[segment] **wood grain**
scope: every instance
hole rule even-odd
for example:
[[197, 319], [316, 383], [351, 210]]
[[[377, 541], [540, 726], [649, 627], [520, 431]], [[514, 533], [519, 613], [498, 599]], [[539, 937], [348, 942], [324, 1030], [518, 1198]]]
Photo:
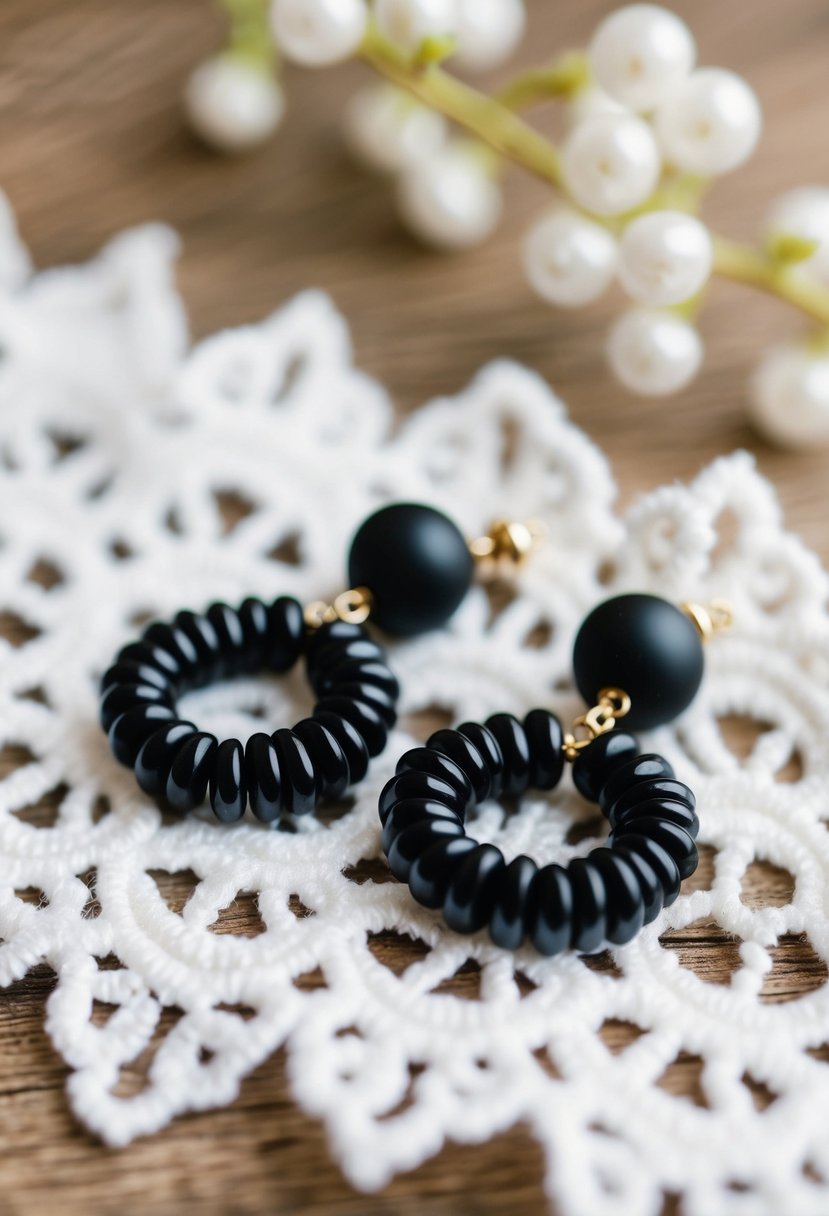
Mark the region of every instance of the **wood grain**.
[[[488, 358], [509, 354], [539, 370], [565, 398], [576, 421], [604, 447], [614, 463], [623, 499], [674, 477], [686, 479], [716, 454], [747, 446], [780, 492], [791, 525], [826, 558], [824, 492], [827, 456], [786, 456], [763, 445], [745, 424], [746, 382], [758, 350], [796, 323], [781, 305], [727, 285], [716, 290], [702, 320], [708, 355], [705, 373], [682, 397], [656, 406], [624, 395], [598, 358], [604, 331], [619, 300], [573, 315], [545, 310], [530, 296], [517, 267], [517, 242], [526, 220], [545, 201], [543, 187], [514, 172], [507, 181], [508, 215], [500, 234], [485, 249], [453, 258], [427, 253], [399, 231], [387, 188], [352, 168], [341, 152], [335, 119], [362, 69], [354, 65], [323, 74], [289, 72], [290, 118], [275, 144], [244, 160], [228, 162], [197, 146], [182, 125], [178, 98], [186, 72], [218, 43], [221, 25], [205, 0], [147, 0], [134, 6], [98, 0], [6, 0], [0, 8], [0, 177], [39, 265], [86, 258], [121, 227], [155, 218], [174, 224], [184, 236], [180, 280], [197, 334], [260, 317], [299, 289], [315, 284], [328, 290], [351, 321], [360, 366], [383, 379], [404, 411], [436, 393], [455, 391]], [[442, 1215], [544, 1211], [541, 1153], [520, 1127], [482, 1149], [451, 1147], [373, 1200], [354, 1194], [328, 1159], [322, 1129], [292, 1105], [281, 1052], [246, 1081], [239, 1102], [227, 1110], [181, 1119], [168, 1130], [120, 1152], [104, 1149], [78, 1129], [67, 1113], [63, 1090], [67, 1074], [42, 1032], [43, 1004], [55, 980], [43, 966], [0, 996], [0, 1211], [45, 1212], [59, 1199], [63, 1213], [336, 1213], [341, 1216], [431, 1211]], [[821, 0], [725, 5], [716, 0], [685, 0], [674, 5], [696, 28], [703, 62], [727, 64], [749, 76], [764, 102], [767, 130], [752, 165], [718, 185], [707, 212], [721, 229], [741, 236], [758, 227], [766, 199], [782, 188], [826, 175], [828, 6]], [[583, 42], [609, 3], [537, 0], [530, 5], [535, 57]], [[663, 944], [708, 982], [726, 984], [738, 964], [737, 943], [715, 925], [700, 924], [664, 935]], [[762, 999], [789, 1001], [827, 981], [827, 969], [806, 940], [790, 937], [779, 942]], [[787, 901], [792, 876], [755, 862], [746, 876], [743, 898], [754, 907]], [[703, 1103], [699, 1059], [681, 1055], [660, 1082], [680, 1099]], [[224, 917], [216, 931], [255, 933], [259, 914], [249, 900]], [[372, 947], [395, 970], [416, 956], [391, 935], [379, 935]], [[600, 1032], [610, 1051], [621, 1051], [639, 1032], [628, 1024], [609, 1021]], [[190, 888], [185, 877], [157, 876], [170, 905], [180, 907]], [[476, 970], [468, 966], [452, 982], [453, 990], [476, 996]], [[50, 822], [55, 796], [28, 812], [33, 822]], [[751, 740], [747, 723], [729, 724], [735, 750]], [[148, 1060], [141, 1060], [123, 1079], [127, 1089], [140, 1086]], [[691, 885], [710, 883], [714, 857], [708, 852]], [[754, 1079], [745, 1078], [759, 1109], [774, 1099]], [[3, 754], [0, 771], [9, 771], [22, 758]], [[665, 1214], [679, 1211], [677, 1196], [665, 1196]], [[607, 956], [589, 964], [610, 971]]]

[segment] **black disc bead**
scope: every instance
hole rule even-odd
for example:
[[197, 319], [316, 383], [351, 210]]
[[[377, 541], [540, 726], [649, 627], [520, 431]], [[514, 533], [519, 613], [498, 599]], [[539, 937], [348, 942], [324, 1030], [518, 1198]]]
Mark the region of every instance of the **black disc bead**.
[[695, 840], [699, 831], [699, 820], [695, 811], [682, 802], [664, 798], [654, 798], [634, 805], [615, 817], [615, 826], [617, 830], [635, 830], [634, 826], [638, 820], [653, 818], [676, 824], [685, 830]]
[[209, 793], [212, 810], [217, 819], [224, 823], [236, 822], [244, 815], [247, 804], [247, 794], [244, 763], [244, 747], [238, 739], [229, 738], [221, 742], [217, 750], [215, 763], [209, 784]]
[[269, 644], [269, 614], [266, 605], [260, 600], [249, 596], [240, 605], [238, 613], [243, 635], [243, 648], [237, 669], [240, 674], [248, 674], [263, 669]]
[[151, 666], [161, 673], [173, 684], [177, 684], [182, 676], [182, 670], [179, 663], [171, 653], [159, 646], [146, 642], [132, 642], [120, 649], [116, 657], [116, 666], [125, 663], [134, 663]]
[[[662, 909], [665, 898], [665, 890], [656, 869], [643, 854], [619, 846], [614, 850], [615, 854], [627, 861], [636, 875], [644, 907], [643, 924], [648, 925], [656, 918]], [[676, 882], [679, 883], [678, 871], [670, 858], [665, 853], [665, 858], [670, 862], [676, 872]]]
[[620, 796], [627, 793], [640, 782], [654, 779], [671, 778], [675, 776], [673, 768], [665, 758], [653, 753], [646, 753], [622, 762], [611, 774], [599, 793], [598, 803], [606, 816]]
[[479, 803], [490, 797], [493, 783], [489, 768], [482, 754], [468, 737], [456, 730], [447, 728], [436, 731], [427, 739], [426, 748], [440, 753], [454, 761], [461, 769], [472, 786], [475, 801]]
[[174, 705], [171, 693], [153, 684], [119, 684], [109, 688], [102, 698], [100, 706], [99, 720], [103, 730], [107, 733], [115, 720], [122, 714], [136, 707], [157, 704], [173, 709]]
[[333, 686], [332, 695], [336, 697], [342, 696], [354, 701], [359, 701], [370, 706], [380, 717], [387, 729], [393, 728], [397, 720], [396, 701], [380, 687], [366, 682], [357, 682]]
[[140, 788], [151, 797], [162, 798], [165, 793], [167, 780], [174, 760], [182, 745], [197, 733], [197, 728], [194, 724], [184, 721], [175, 721], [162, 727], [149, 737], [140, 750], [135, 760], [135, 773], [137, 782]]
[[221, 672], [221, 648], [218, 633], [206, 616], [182, 609], [174, 618], [173, 623], [176, 629], [190, 641], [194, 648], [207, 679], [214, 679]]
[[205, 615], [217, 634], [220, 654], [217, 674], [225, 677], [232, 676], [238, 673], [243, 660], [245, 639], [240, 618], [238, 612], [223, 602], [216, 602], [209, 607]]
[[478, 848], [478, 842], [468, 836], [463, 835], [434, 844], [412, 862], [408, 878], [409, 888], [414, 899], [423, 906], [431, 908], [442, 907], [452, 880], [466, 857]]
[[638, 877], [632, 866], [611, 848], [599, 848], [590, 852], [588, 861], [600, 872], [607, 893], [606, 912], [606, 941], [620, 945], [631, 941], [644, 925], [645, 906]]
[[463, 800], [465, 811], [471, 808], [476, 802], [471, 782], [461, 767], [449, 757], [428, 747], [416, 747], [405, 753], [399, 760], [396, 767], [397, 774], [409, 771], [431, 774], [445, 781], [452, 786]]
[[569, 863], [568, 871], [573, 890], [573, 903], [571, 945], [578, 952], [591, 953], [600, 949], [607, 937], [607, 891], [600, 871], [588, 858], [576, 858]]
[[296, 816], [307, 815], [313, 811], [316, 803], [316, 776], [310, 756], [302, 741], [289, 729], [283, 728], [275, 731], [272, 737], [282, 778], [282, 804], [284, 812]]
[[679, 894], [682, 880], [678, 865], [663, 845], [647, 836], [630, 831], [614, 843], [614, 848], [626, 858], [628, 854], [641, 856], [650, 866], [658, 878], [663, 894], [663, 907], [669, 907], [675, 901]]
[[536, 950], [546, 956], [553, 956], [570, 947], [572, 933], [573, 903], [573, 889], [569, 874], [563, 866], [554, 863], [541, 868], [532, 887], [528, 904], [526, 918], [527, 932]]
[[457, 727], [458, 732], [466, 737], [480, 753], [489, 771], [491, 783], [489, 797], [498, 798], [502, 791], [504, 768], [504, 758], [499, 745], [493, 734], [485, 725], [473, 722], [466, 722]]
[[583, 797], [592, 802], [597, 802], [602, 789], [613, 773], [624, 763], [637, 757], [640, 751], [637, 739], [630, 732], [615, 729], [599, 736], [579, 753], [572, 766], [573, 782]]
[[510, 797], [518, 796], [526, 791], [529, 785], [531, 773], [531, 757], [529, 741], [522, 725], [513, 715], [506, 713], [499, 713], [491, 716], [486, 720], [486, 726], [496, 740], [503, 757], [502, 791], [505, 796]]
[[614, 826], [632, 807], [653, 799], [668, 799], [675, 802], [681, 802], [691, 810], [696, 808], [696, 799], [692, 790], [684, 783], [673, 777], [662, 777], [636, 781], [610, 805], [606, 812], [610, 825]]
[[195, 645], [184, 631], [172, 624], [158, 621], [149, 624], [142, 633], [141, 640], [146, 644], [159, 647], [172, 655], [178, 665], [180, 673], [178, 684], [179, 688], [196, 686], [199, 682], [199, 656]]
[[694, 839], [684, 828], [672, 822], [656, 817], [647, 818], [643, 817], [632, 822], [629, 828], [621, 827], [614, 830], [611, 839], [615, 842], [624, 843], [628, 832], [643, 836], [663, 846], [676, 863], [682, 880], [693, 874], [698, 864], [698, 852]]
[[342, 797], [350, 782], [350, 776], [348, 762], [342, 747], [332, 732], [317, 719], [309, 718], [301, 721], [293, 728], [293, 732], [304, 745], [310, 757], [316, 776], [317, 799], [336, 800]]
[[250, 737], [245, 747], [244, 766], [244, 775], [251, 809], [256, 818], [265, 823], [273, 823], [280, 818], [282, 810], [282, 777], [276, 751], [270, 736], [262, 732], [257, 732]]
[[530, 751], [531, 765], [528, 788], [548, 791], [556, 787], [562, 777], [565, 760], [562, 748], [564, 735], [561, 723], [556, 715], [543, 708], [532, 709], [525, 717], [523, 725]]
[[282, 673], [291, 669], [298, 659], [303, 649], [305, 637], [305, 625], [302, 605], [294, 597], [283, 596], [277, 598], [268, 609], [267, 647], [265, 653], [265, 664], [268, 669], [276, 673]]
[[363, 625], [337, 619], [329, 622], [324, 623], [306, 635], [305, 644], [306, 662], [310, 678], [314, 670], [318, 654], [331, 642], [336, 641], [345, 642], [365, 638], [367, 633]]
[[388, 863], [392, 874], [401, 881], [408, 881], [413, 862], [434, 845], [452, 839], [465, 839], [462, 826], [457, 819], [431, 817], [427, 819], [422, 819], [396, 835], [388, 850]]
[[666, 600], [647, 594], [628, 594], [615, 597], [597, 606], [584, 621], [575, 640], [573, 655], [573, 668], [579, 692], [589, 705], [595, 705], [600, 689], [611, 686], [624, 690], [631, 698], [631, 709], [626, 720], [631, 729], [650, 729], [674, 720], [690, 705], [701, 683], [703, 672], [703, 650], [699, 633], [688, 616]]
[[310, 681], [314, 687], [317, 681], [329, 674], [342, 663], [351, 662], [385, 662], [385, 650], [371, 638], [362, 626], [356, 626], [362, 631], [361, 636], [343, 639], [334, 639], [313, 651], [313, 658], [307, 657], [307, 667]]
[[153, 665], [136, 662], [119, 662], [112, 665], [103, 675], [100, 682], [100, 692], [103, 697], [112, 687], [124, 684], [143, 685], [150, 684], [165, 692], [172, 693], [172, 686], [169, 677]]
[[314, 712], [314, 720], [319, 721], [332, 735], [342, 750], [348, 765], [350, 785], [362, 781], [368, 771], [369, 755], [367, 746], [362, 736], [355, 726], [337, 713], [321, 712]]
[[457, 789], [446, 781], [430, 773], [407, 770], [392, 777], [383, 788], [379, 800], [378, 807], [381, 825], [384, 825], [392, 808], [395, 804], [411, 798], [435, 799], [450, 807], [462, 820], [466, 810], [466, 799]]
[[116, 759], [124, 766], [132, 767], [143, 744], [164, 724], [178, 720], [178, 715], [172, 708], [158, 704], [149, 704], [138, 706], [123, 713], [112, 723], [108, 735], [111, 749]]
[[530, 858], [520, 854], [507, 865], [499, 882], [489, 923], [490, 936], [494, 944], [505, 949], [515, 950], [519, 948], [524, 939], [527, 909], [532, 887], [538, 872], [538, 865]]
[[354, 726], [365, 742], [370, 757], [375, 757], [383, 751], [388, 737], [388, 728], [382, 716], [370, 703], [345, 696], [330, 695], [321, 699], [314, 708], [313, 715], [332, 713], [339, 716]]
[[491, 917], [500, 880], [505, 870], [505, 861], [501, 850], [491, 844], [480, 844], [463, 859], [449, 885], [443, 904], [444, 919], [449, 928], [459, 933], [473, 933], [483, 928]]
[[436, 799], [420, 798], [411, 798], [396, 803], [391, 809], [383, 826], [382, 841], [383, 848], [387, 855], [395, 838], [404, 831], [425, 820], [446, 819], [461, 824], [461, 819], [451, 807]]
[[318, 673], [312, 686], [319, 697], [335, 693], [342, 686], [357, 683], [365, 683], [374, 685], [386, 693], [396, 701], [400, 694], [400, 687], [397, 678], [385, 662], [378, 660], [370, 660], [346, 659], [322, 673]]
[[170, 770], [165, 787], [165, 801], [175, 810], [185, 814], [205, 801], [218, 747], [217, 737], [205, 732], [197, 732], [179, 748]]
[[348, 561], [349, 586], [367, 586], [373, 597], [372, 617], [380, 628], [392, 634], [408, 636], [441, 627], [455, 612], [471, 585], [474, 563], [465, 538], [450, 519], [432, 507], [409, 503], [396, 503], [381, 509], [364, 521], [353, 538]]

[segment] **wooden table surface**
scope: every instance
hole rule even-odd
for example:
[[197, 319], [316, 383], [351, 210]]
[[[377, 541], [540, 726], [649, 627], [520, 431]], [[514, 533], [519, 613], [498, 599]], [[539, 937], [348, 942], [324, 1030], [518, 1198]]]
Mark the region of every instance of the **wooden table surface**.
[[[548, 310], [531, 297], [517, 264], [517, 240], [528, 218], [545, 202], [544, 189], [517, 171], [509, 175], [507, 219], [498, 235], [483, 249], [452, 258], [425, 252], [398, 229], [387, 189], [351, 166], [340, 148], [336, 115], [363, 69], [355, 65], [319, 74], [289, 71], [290, 117], [273, 145], [233, 163], [198, 148], [183, 126], [178, 99], [186, 72], [218, 44], [220, 26], [207, 0], [146, 0], [132, 4], [91, 0], [5, 0], [0, 9], [0, 176], [39, 266], [86, 258], [123, 226], [157, 218], [172, 223], [184, 236], [180, 278], [196, 335], [260, 317], [298, 290], [314, 284], [329, 291], [351, 322], [359, 364], [386, 384], [404, 410], [439, 392], [456, 391], [486, 359], [508, 354], [541, 371], [567, 401], [575, 421], [602, 445], [614, 463], [624, 504], [637, 492], [674, 478], [687, 479], [716, 454], [747, 446], [779, 490], [790, 524], [827, 558], [824, 500], [829, 455], [781, 455], [758, 440], [745, 421], [746, 382], [758, 350], [797, 323], [782, 305], [729, 285], [714, 290], [701, 324], [709, 353], [704, 373], [681, 397], [656, 404], [629, 397], [613, 382], [600, 357], [603, 334], [619, 300], [573, 314]], [[288, 1091], [281, 1053], [255, 1072], [231, 1109], [180, 1119], [172, 1127], [121, 1152], [104, 1149], [72, 1123], [64, 1097], [66, 1072], [42, 1030], [43, 1004], [54, 980], [45, 966], [0, 995], [0, 1212], [42, 1212], [58, 1203], [63, 1213], [366, 1213], [531, 1213], [543, 1211], [540, 1152], [520, 1127], [481, 1149], [453, 1147], [371, 1200], [352, 1191], [328, 1158], [322, 1128], [296, 1110]], [[703, 62], [727, 65], [747, 75], [763, 100], [766, 137], [750, 165], [717, 185], [707, 212], [719, 228], [744, 236], [756, 230], [767, 198], [792, 185], [827, 179], [829, 6], [821, 0], [756, 0], [749, 5], [683, 0], [674, 6], [696, 29]], [[535, 59], [584, 41], [610, 4], [593, 0], [534, 0], [530, 7]], [[714, 925], [671, 934], [663, 943], [708, 980], [726, 983], [736, 964], [736, 946]], [[826, 968], [804, 941], [781, 941], [763, 999], [785, 1001], [826, 981]], [[744, 897], [757, 905], [787, 899], [786, 874], [755, 865]], [[671, 1090], [698, 1099], [699, 1061], [687, 1056], [671, 1067], [663, 1083]], [[226, 931], [245, 931], [252, 916], [242, 907]], [[625, 1043], [622, 1025], [605, 1029], [611, 1048]], [[711, 858], [705, 855], [695, 883], [711, 880]], [[734, 723], [735, 747], [746, 746], [747, 728]], [[381, 940], [378, 948], [393, 966], [405, 965]], [[168, 897], [175, 907], [184, 890], [172, 883]], [[455, 981], [474, 995], [472, 973]], [[668, 1197], [664, 1213], [680, 1211], [676, 1197]]]

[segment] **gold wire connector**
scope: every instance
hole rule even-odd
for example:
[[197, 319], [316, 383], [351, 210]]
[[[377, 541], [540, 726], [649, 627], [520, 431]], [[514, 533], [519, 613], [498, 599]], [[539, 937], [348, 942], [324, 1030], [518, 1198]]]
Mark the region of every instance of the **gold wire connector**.
[[610, 687], [601, 690], [596, 705], [574, 719], [572, 731], [565, 735], [562, 748], [566, 759], [571, 762], [598, 737], [613, 729], [617, 720], [628, 714], [631, 707], [631, 700], [627, 693], [617, 688]]
[[304, 618], [307, 629], [315, 630], [324, 624], [339, 620], [354, 624], [363, 624], [370, 616], [372, 605], [372, 595], [367, 587], [357, 587], [342, 592], [330, 603], [320, 600], [310, 602], [304, 609]]
[[729, 602], [718, 598], [705, 605], [692, 602], [681, 603], [681, 609], [689, 618], [696, 628], [703, 642], [707, 642], [716, 634], [730, 629], [733, 623], [733, 609]]
[[469, 547], [472, 556], [483, 569], [503, 572], [520, 568], [542, 541], [546, 531], [544, 526], [538, 519], [524, 522], [499, 519], [491, 523], [486, 534], [471, 541]]

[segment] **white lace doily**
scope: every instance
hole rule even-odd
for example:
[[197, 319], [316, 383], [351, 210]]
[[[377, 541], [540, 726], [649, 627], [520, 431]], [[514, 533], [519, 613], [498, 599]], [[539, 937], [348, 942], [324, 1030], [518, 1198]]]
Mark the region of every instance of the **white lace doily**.
[[[511, 363], [493, 363], [459, 396], [429, 403], [393, 434], [387, 395], [352, 365], [347, 327], [323, 295], [303, 294], [262, 324], [222, 333], [191, 348], [170, 273], [175, 243], [168, 231], [151, 227], [121, 235], [90, 265], [31, 276], [10, 216], [3, 214], [0, 254], [0, 608], [17, 632], [0, 649], [0, 743], [18, 764], [0, 784], [0, 982], [8, 984], [45, 960], [59, 977], [46, 1016], [51, 1040], [71, 1068], [68, 1101], [85, 1125], [112, 1146], [160, 1129], [180, 1112], [231, 1103], [244, 1076], [285, 1043], [296, 1101], [326, 1123], [333, 1155], [357, 1187], [374, 1189], [438, 1151], [446, 1139], [477, 1143], [522, 1120], [544, 1148], [549, 1193], [565, 1216], [656, 1216], [665, 1192], [683, 1192], [685, 1216], [827, 1211], [829, 1067], [815, 1050], [829, 1037], [829, 984], [784, 1003], [768, 1003], [763, 990], [780, 936], [805, 933], [820, 959], [829, 961], [829, 752], [829, 638], [826, 578], [814, 557], [783, 529], [773, 494], [743, 455], [715, 462], [689, 489], [673, 485], [643, 499], [622, 522], [612, 512], [614, 488], [606, 463], [539, 378]], [[291, 831], [219, 826], [207, 814], [167, 823], [113, 760], [97, 723], [96, 679], [145, 616], [247, 595], [317, 597], [341, 589], [348, 536], [366, 511], [387, 496], [428, 500], [446, 509], [471, 535], [497, 513], [545, 519], [550, 540], [521, 576], [517, 596], [494, 620], [482, 590], [469, 596], [449, 630], [392, 649], [408, 715], [439, 704], [455, 719], [546, 704], [568, 714], [577, 706], [568, 684], [571, 637], [589, 605], [615, 588], [651, 588], [672, 599], [730, 597], [739, 627], [710, 647], [704, 691], [678, 727], [651, 736], [698, 792], [703, 841], [717, 851], [712, 887], [684, 896], [632, 944], [615, 952], [617, 975], [601, 974], [573, 955], [554, 960], [496, 950], [483, 935], [461, 939], [412, 902], [405, 887], [353, 868], [380, 855], [376, 795], [411, 738], [399, 728], [346, 815]], [[218, 732], [246, 735], [267, 721], [289, 722], [308, 706], [300, 676], [291, 681], [244, 680], [193, 695], [189, 710]], [[567, 827], [591, 814], [569, 787], [550, 799], [533, 798], [507, 823], [493, 804], [483, 810], [481, 836], [543, 860], [587, 851], [596, 841], [567, 844]], [[727, 983], [707, 982], [660, 942], [660, 934], [711, 917], [739, 943], [739, 964]], [[768, 859], [795, 877], [794, 897], [783, 906], [757, 908], [741, 901], [741, 879], [754, 859]], [[149, 1044], [166, 1006], [183, 1011], [155, 1056], [146, 1089], [131, 1098], [113, 1094], [121, 1070]], [[705, 1108], [668, 1092], [656, 1082], [681, 1052], [701, 1058]], [[209, 928], [242, 891], [255, 893], [265, 930], [253, 938], [216, 934]], [[742, 762], [727, 747], [717, 721], [727, 714], [748, 714], [771, 726]], [[421, 941], [418, 959], [397, 975], [370, 948], [381, 930]], [[200, 880], [180, 914], [166, 904], [152, 873], [187, 870]], [[480, 996], [470, 1000], [435, 990], [471, 957], [480, 965]], [[598, 1033], [608, 1018], [631, 1021], [645, 1033], [614, 1056]], [[33, 826], [25, 812], [58, 786], [62, 794], [52, 826]], [[230, 532], [221, 504], [228, 492], [245, 504]], [[775, 777], [795, 752], [803, 774], [788, 784]], [[292, 981], [318, 967], [325, 982], [308, 992]], [[116, 1008], [103, 1026], [90, 1019], [94, 1000]], [[776, 1098], [758, 1111], [747, 1078]], [[19, 896], [27, 887], [44, 892], [39, 907]], [[88, 907], [90, 870], [100, 911]]]

